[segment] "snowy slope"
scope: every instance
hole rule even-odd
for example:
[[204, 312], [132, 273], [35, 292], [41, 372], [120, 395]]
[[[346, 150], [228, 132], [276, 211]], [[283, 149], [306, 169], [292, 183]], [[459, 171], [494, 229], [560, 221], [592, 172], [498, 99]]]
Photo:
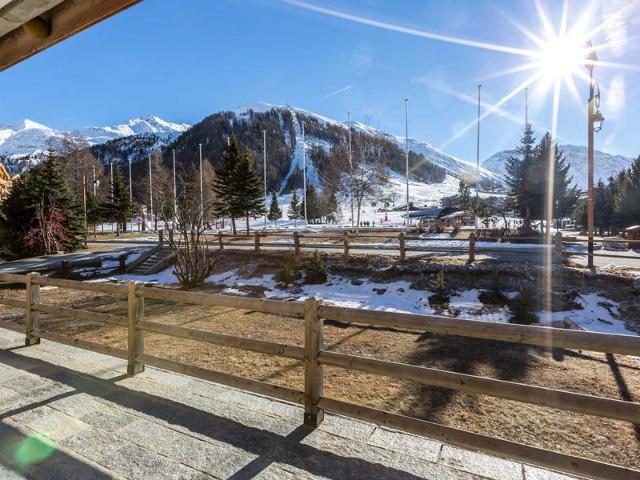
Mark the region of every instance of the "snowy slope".
[[[570, 167], [570, 173], [573, 177], [573, 181], [581, 188], [586, 188], [587, 182], [587, 148], [583, 146], [567, 145], [560, 145], [559, 147]], [[610, 154], [596, 150], [594, 157], [594, 174], [595, 180], [601, 179], [606, 180], [610, 176], [623, 169], [628, 168], [634, 159], [625, 156]], [[503, 176], [505, 175], [506, 163], [509, 158], [516, 154], [515, 150], [506, 150], [497, 153], [485, 160], [482, 164], [484, 168], [497, 174]]]
[[[475, 164], [470, 163], [442, 152], [426, 141], [409, 138], [409, 149], [419, 154], [423, 154], [429, 161], [445, 169], [449, 175], [458, 179], [475, 180], [478, 174]], [[250, 111], [261, 113], [273, 110], [289, 110], [296, 119], [298, 113], [315, 118], [322, 124], [326, 124], [348, 128], [347, 122], [338, 121], [298, 107], [275, 105], [264, 103], [256, 103], [238, 108], [235, 112], [240, 117], [247, 116]], [[385, 131], [357, 121], [352, 121], [351, 125], [354, 130], [376, 137], [380, 137], [395, 143], [403, 149], [405, 148], [405, 137], [394, 135]], [[482, 180], [489, 180], [501, 184], [501, 176], [480, 166], [479, 173]], [[312, 137], [306, 137], [307, 146], [320, 145], [329, 148], [326, 142]], [[296, 140], [301, 142], [300, 127], [299, 122], [296, 122]], [[296, 157], [294, 161], [302, 165], [301, 161], [296, 150]]]

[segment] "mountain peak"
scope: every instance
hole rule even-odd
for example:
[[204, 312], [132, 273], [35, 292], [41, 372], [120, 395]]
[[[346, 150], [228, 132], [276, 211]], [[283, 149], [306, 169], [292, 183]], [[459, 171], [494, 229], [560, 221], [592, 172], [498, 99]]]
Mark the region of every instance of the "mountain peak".
[[0, 130], [11, 130], [15, 132], [32, 129], [43, 130], [52, 130], [51, 128], [27, 118], [7, 125], [0, 126]]

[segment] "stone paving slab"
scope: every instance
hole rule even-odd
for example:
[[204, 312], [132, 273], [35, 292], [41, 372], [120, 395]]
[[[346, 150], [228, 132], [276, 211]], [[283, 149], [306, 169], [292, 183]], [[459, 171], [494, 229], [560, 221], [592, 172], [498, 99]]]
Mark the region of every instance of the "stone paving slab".
[[531, 466], [461, 449], [427, 438], [410, 435], [352, 419], [327, 414], [321, 428], [310, 430], [300, 424], [303, 412], [301, 407], [169, 372], [151, 368], [133, 378], [125, 377], [126, 361], [46, 341], [36, 346], [16, 348], [24, 343], [22, 335], [0, 329], [0, 479], [22, 479], [233, 479], [291, 480], [297, 479], [508, 480], [570, 480], [574, 478]]

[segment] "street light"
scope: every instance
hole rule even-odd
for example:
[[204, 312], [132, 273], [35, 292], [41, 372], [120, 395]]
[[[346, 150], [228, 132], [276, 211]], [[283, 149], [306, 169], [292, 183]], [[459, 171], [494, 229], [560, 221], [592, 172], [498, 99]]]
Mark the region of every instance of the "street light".
[[594, 180], [594, 133], [601, 130], [604, 118], [599, 110], [600, 98], [600, 90], [598, 84], [593, 78], [593, 71], [597, 57], [596, 53], [592, 46], [591, 39], [587, 43], [588, 54], [586, 67], [589, 71], [589, 77], [590, 83], [588, 105], [588, 199], [587, 203], [588, 213], [587, 229], [588, 233], [588, 268], [592, 269], [594, 266], [594, 213], [595, 203]]

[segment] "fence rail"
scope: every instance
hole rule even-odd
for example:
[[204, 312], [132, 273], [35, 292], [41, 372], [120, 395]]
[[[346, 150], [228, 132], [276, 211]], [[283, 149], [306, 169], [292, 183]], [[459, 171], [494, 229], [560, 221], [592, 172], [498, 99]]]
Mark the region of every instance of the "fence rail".
[[[257, 230], [252, 234], [232, 234], [219, 232], [215, 235], [208, 235], [207, 243], [220, 249], [227, 247], [253, 247], [257, 253], [262, 248], [292, 248], [298, 255], [302, 249], [328, 249], [343, 250], [345, 257], [353, 250], [366, 250], [397, 251], [402, 261], [408, 252], [467, 254], [470, 262], [474, 262], [476, 254], [535, 254], [550, 251], [557, 263], [564, 257], [589, 256], [588, 251], [577, 251], [564, 248], [573, 246], [586, 245], [589, 241], [575, 239], [565, 240], [559, 232], [553, 236], [552, 244], [542, 243], [536, 248], [522, 248], [512, 247], [506, 248], [478, 245], [478, 242], [515, 245], [524, 240], [533, 240], [540, 241], [542, 237], [477, 238], [473, 232], [468, 239], [427, 238], [415, 235], [408, 235], [401, 231], [396, 237], [385, 233], [352, 233], [345, 230], [341, 235], [333, 232], [324, 233], [274, 232]], [[597, 245], [622, 244], [640, 246], [640, 240], [610, 240], [605, 239], [593, 241]], [[592, 257], [635, 259], [640, 260], [640, 255], [625, 255], [613, 253], [594, 253]], [[461, 245], [437, 246], [427, 244], [453, 240]], [[384, 240], [384, 243], [369, 243], [357, 242], [374, 239]], [[279, 237], [290, 241], [282, 241], [264, 240]], [[328, 242], [306, 241], [303, 240], [325, 240]], [[425, 245], [415, 245], [415, 242], [425, 243]]]
[[[314, 428], [322, 422], [325, 410], [412, 433], [434, 437], [449, 443], [577, 475], [600, 479], [623, 478], [631, 480], [640, 479], [640, 471], [534, 447], [330, 398], [324, 395], [324, 366], [341, 368], [449, 389], [472, 395], [486, 395], [545, 407], [640, 424], [640, 403], [627, 401], [437, 369], [333, 352], [325, 349], [323, 335], [325, 319], [363, 326], [384, 327], [558, 348], [569, 348], [620, 354], [640, 355], [640, 337], [626, 335], [595, 333], [546, 327], [491, 323], [442, 317], [371, 311], [325, 305], [313, 298], [301, 303], [248, 298], [141, 286], [131, 282], [125, 285], [97, 284], [43, 277], [33, 273], [25, 275], [0, 274], [0, 281], [25, 285], [26, 300], [0, 297], [0, 304], [26, 310], [23, 326], [0, 320], [0, 327], [24, 333], [26, 345], [36, 344], [42, 338], [126, 359], [128, 374], [135, 375], [149, 365], [295, 403], [304, 405], [304, 423]], [[151, 333], [288, 358], [302, 363], [304, 367], [304, 391], [198, 367], [144, 353], [144, 333]], [[304, 319], [304, 347], [167, 325], [145, 320], [145, 299], [242, 309]], [[40, 323], [40, 313], [127, 328], [127, 350], [42, 330]], [[52, 286], [60, 288], [103, 293], [127, 299], [127, 316], [120, 316], [45, 304], [40, 301], [40, 286]]]

